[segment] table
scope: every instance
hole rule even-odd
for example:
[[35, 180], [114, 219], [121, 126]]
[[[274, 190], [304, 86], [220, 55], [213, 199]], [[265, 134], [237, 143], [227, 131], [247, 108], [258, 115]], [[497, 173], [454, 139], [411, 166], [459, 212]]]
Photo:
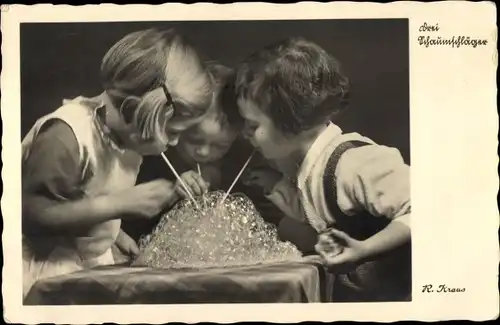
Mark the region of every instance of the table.
[[310, 259], [305, 261], [224, 268], [200, 269], [154, 269], [142, 267], [116, 266], [101, 267], [37, 281], [34, 285], [24, 301], [24, 305], [93, 305], [116, 304], [169, 304], [210, 303], [260, 303], [327, 302], [331, 301], [334, 277], [326, 272], [318, 260]]

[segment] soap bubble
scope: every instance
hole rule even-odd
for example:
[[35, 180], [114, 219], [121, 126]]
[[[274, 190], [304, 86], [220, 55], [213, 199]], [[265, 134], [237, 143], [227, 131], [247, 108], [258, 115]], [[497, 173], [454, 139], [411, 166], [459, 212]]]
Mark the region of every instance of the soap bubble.
[[228, 195], [223, 203], [224, 192], [218, 191], [205, 194], [200, 197], [195, 198], [199, 208], [190, 200], [181, 201], [162, 217], [152, 233], [140, 239], [139, 244], [141, 254], [134, 264], [158, 268], [201, 268], [251, 265], [296, 260], [301, 259], [301, 253], [295, 246], [288, 242], [283, 242], [279, 240], [276, 227], [266, 222], [260, 215], [250, 199], [243, 195]]

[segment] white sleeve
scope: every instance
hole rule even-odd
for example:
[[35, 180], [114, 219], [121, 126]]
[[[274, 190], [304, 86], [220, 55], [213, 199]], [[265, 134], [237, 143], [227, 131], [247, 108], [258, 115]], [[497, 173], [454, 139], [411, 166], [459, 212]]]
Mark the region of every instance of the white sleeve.
[[365, 209], [375, 216], [383, 216], [394, 221], [401, 222], [408, 226], [411, 212], [410, 185], [410, 167], [405, 164], [398, 150], [382, 146], [375, 145], [348, 150], [341, 158], [336, 172], [337, 178], [337, 192], [339, 207], [345, 211], [353, 211]]

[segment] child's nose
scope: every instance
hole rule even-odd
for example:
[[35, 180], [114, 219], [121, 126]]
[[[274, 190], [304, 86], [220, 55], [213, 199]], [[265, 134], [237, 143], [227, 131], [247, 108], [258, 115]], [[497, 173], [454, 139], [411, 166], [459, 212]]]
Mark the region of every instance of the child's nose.
[[171, 134], [169, 137], [168, 141], [168, 145], [171, 146], [176, 146], [178, 144], [179, 138], [179, 134]]

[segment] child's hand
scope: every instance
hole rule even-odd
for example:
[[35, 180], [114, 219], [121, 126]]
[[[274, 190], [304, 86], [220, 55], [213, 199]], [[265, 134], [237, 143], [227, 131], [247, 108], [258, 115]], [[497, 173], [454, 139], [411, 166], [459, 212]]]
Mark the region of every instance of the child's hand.
[[140, 251], [138, 246], [134, 239], [133, 239], [127, 234], [122, 230], [121, 230], [116, 240], [116, 245], [119, 249], [122, 254], [131, 258], [134, 258], [138, 256]]
[[[209, 183], [204, 180], [197, 172], [191, 170], [184, 173], [180, 176], [182, 180], [187, 187], [187, 188], [193, 196], [199, 196], [207, 192], [209, 188]], [[183, 185], [177, 180], [175, 187], [176, 192], [181, 196], [185, 198], [189, 198], [189, 195]]]
[[243, 183], [248, 186], [257, 186], [263, 188], [265, 194], [270, 193], [278, 181], [280, 181], [282, 177], [281, 173], [271, 168], [267, 167], [261, 167], [259, 168], [255, 168], [249, 171], [245, 176], [243, 180]]
[[366, 257], [366, 251], [363, 242], [354, 239], [345, 233], [334, 229], [332, 229], [325, 233], [320, 235], [318, 242], [315, 247], [316, 251], [321, 255], [329, 271], [333, 273], [346, 273], [356, 268]]
[[125, 205], [124, 214], [146, 218], [153, 218], [159, 214], [162, 210], [172, 203], [176, 199], [176, 195], [173, 183], [162, 179], [161, 179], [137, 185], [121, 193], [118, 198], [121, 204]]
[[307, 255], [302, 257], [301, 262], [306, 263], [320, 263], [322, 262], [322, 258], [320, 256], [316, 255]]
[[328, 230], [328, 232], [320, 233], [318, 236], [318, 241], [316, 245], [315, 246], [315, 251], [321, 255], [321, 256], [325, 256], [327, 255], [331, 257], [337, 255], [341, 253], [344, 247], [333, 239], [331, 233], [330, 235], [331, 230]]

